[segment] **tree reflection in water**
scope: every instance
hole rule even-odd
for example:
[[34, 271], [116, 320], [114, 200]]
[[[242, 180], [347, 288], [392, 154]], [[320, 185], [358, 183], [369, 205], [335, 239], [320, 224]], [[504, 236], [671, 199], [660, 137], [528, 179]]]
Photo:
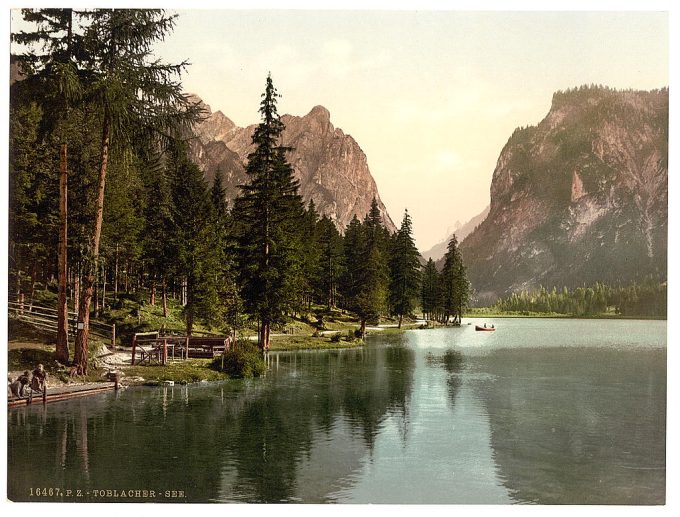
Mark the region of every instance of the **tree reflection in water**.
[[137, 388], [118, 393], [8, 411], [8, 492], [11, 500], [40, 500], [29, 497], [30, 486], [55, 486], [84, 490], [185, 490], [186, 501], [311, 502], [348, 501], [378, 502], [498, 502], [658, 504], [664, 501], [665, 471], [666, 349], [640, 347], [627, 349], [529, 346], [518, 322], [516, 349], [469, 345], [479, 336], [456, 329], [385, 336], [360, 349], [269, 354], [270, 372], [265, 379], [161, 388]]
[[[28, 487], [55, 485], [83, 489], [114, 489], [185, 490], [188, 501], [234, 500], [263, 502], [296, 501], [302, 491], [307, 502], [325, 502], [330, 487], [340, 484], [372, 449], [381, 425], [389, 415], [398, 414], [406, 422], [414, 364], [413, 350], [398, 346], [326, 352], [281, 353], [277, 359], [278, 371], [261, 380], [231, 382], [183, 387], [130, 389], [121, 394], [81, 399], [48, 406], [42, 423], [38, 406], [10, 412], [8, 461], [12, 474], [8, 486], [11, 500], [28, 500]], [[324, 483], [309, 478], [300, 466], [315, 463], [314, 455], [341, 461], [337, 469], [323, 469]], [[31, 469], [31, 460], [39, 457], [44, 470]]]
[[456, 398], [462, 383], [461, 376], [464, 366], [464, 355], [458, 350], [449, 348], [441, 355], [436, 355], [432, 352], [426, 353], [426, 365], [436, 367], [443, 367], [449, 374], [446, 381], [447, 383], [449, 398], [449, 403], [452, 410], [455, 406]]

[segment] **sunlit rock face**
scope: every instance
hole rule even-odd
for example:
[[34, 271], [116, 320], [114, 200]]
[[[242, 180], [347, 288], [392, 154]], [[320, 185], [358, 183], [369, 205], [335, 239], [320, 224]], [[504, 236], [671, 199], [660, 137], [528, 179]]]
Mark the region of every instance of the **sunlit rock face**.
[[[366, 156], [355, 140], [331, 123], [329, 110], [321, 106], [317, 106], [304, 116], [283, 115], [281, 119], [285, 126], [281, 144], [291, 148], [288, 157], [300, 185], [300, 193], [306, 205], [313, 200], [319, 213], [329, 216], [342, 232], [355, 214], [362, 220], [370, 209], [373, 197], [377, 200], [385, 226], [392, 232], [396, 229], [379, 195], [376, 183], [370, 172]], [[210, 184], [218, 170], [222, 172], [228, 200], [233, 200], [239, 193], [238, 185], [248, 183], [245, 167], [248, 154], [253, 150], [252, 137], [256, 124], [244, 128], [238, 127], [220, 111], [212, 112], [209, 106], [202, 104], [206, 112], [206, 119], [196, 125], [194, 131], [197, 137], [191, 144], [192, 157], [199, 164]]]
[[490, 212], [482, 224], [465, 239], [461, 246], [472, 284], [481, 299], [490, 300], [511, 292], [543, 286], [575, 286], [597, 282], [629, 282], [653, 274], [665, 279], [667, 272], [668, 144], [668, 90], [642, 91], [616, 91], [599, 87], [583, 87], [572, 91], [555, 93], [549, 114], [536, 126], [517, 129], [502, 150], [492, 179]]

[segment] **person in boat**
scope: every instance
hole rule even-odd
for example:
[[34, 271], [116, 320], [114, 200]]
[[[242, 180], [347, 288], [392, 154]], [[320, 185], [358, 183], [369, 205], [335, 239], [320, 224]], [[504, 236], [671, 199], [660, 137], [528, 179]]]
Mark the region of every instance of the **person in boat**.
[[493, 329], [496, 327], [492, 324], [491, 327]]
[[45, 387], [48, 374], [44, 369], [43, 364], [38, 364], [37, 368], [32, 372], [31, 388], [33, 391], [37, 391], [42, 392]]
[[487, 328], [487, 324], [485, 322], [484, 324], [484, 328]]

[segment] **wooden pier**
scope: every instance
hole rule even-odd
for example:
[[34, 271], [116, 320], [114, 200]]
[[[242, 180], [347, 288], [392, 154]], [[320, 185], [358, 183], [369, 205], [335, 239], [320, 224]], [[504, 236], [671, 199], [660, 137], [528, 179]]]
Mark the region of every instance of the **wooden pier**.
[[114, 390], [117, 388], [118, 384], [114, 382], [102, 382], [98, 383], [91, 383], [80, 385], [70, 385], [48, 388], [42, 393], [33, 393], [28, 397], [19, 398], [13, 397], [8, 397], [8, 409], [27, 405], [61, 401], [79, 397], [98, 394]]

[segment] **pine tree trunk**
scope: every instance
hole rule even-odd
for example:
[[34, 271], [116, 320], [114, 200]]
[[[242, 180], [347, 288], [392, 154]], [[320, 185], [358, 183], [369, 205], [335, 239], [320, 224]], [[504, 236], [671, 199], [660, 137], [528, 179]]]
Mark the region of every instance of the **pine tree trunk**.
[[94, 316], [96, 319], [99, 315], [99, 305], [100, 301], [99, 297], [100, 293], [99, 284], [99, 278], [98, 269], [95, 275], [94, 288], [94, 301], [95, 299], [94, 308]]
[[401, 329], [402, 325], [403, 318], [403, 314], [399, 314], [398, 330], [399, 329]]
[[78, 322], [82, 324], [82, 328], [79, 328], [76, 337], [74, 363], [81, 374], [87, 374], [87, 369], [89, 341], [89, 316], [94, 284], [98, 265], [100, 240], [103, 221], [104, 195], [109, 152], [110, 126], [110, 114], [105, 106], [102, 128], [102, 137], [100, 167], [98, 182], [98, 191], [95, 220], [91, 242], [92, 246], [90, 260], [87, 266], [89, 271], [84, 280], [84, 290], [78, 312]]
[[360, 335], [362, 339], [365, 337], [366, 331], [366, 319], [362, 319], [360, 325]]
[[69, 358], [68, 337], [68, 316], [67, 293], [67, 204], [67, 186], [68, 182], [67, 169], [67, 144], [62, 144], [60, 152], [60, 222], [58, 260], [58, 283], [59, 287], [58, 296], [58, 323], [56, 349], [55, 357], [61, 364], [66, 364]]
[[166, 283], [165, 279], [163, 279], [162, 284], [162, 301], [163, 313], [163, 317], [166, 318], [168, 317], [167, 293]]
[[16, 314], [18, 315], [23, 312], [23, 308], [21, 304], [22, 297], [21, 292], [21, 271], [17, 269], [16, 278], [16, 300], [17, 304]]
[[155, 306], [155, 304], [156, 282], [154, 278], [151, 283], [150, 298], [150, 304], [151, 306]]
[[193, 327], [193, 315], [191, 311], [187, 311], [186, 316], [186, 330], [187, 336], [191, 336], [192, 335]]
[[118, 281], [119, 259], [119, 248], [117, 243], [116, 245], [115, 252], [114, 275], [114, 298], [117, 299], [118, 291]]
[[260, 347], [263, 351], [269, 350], [270, 344], [270, 323], [263, 321], [260, 328], [260, 337], [259, 341]]
[[28, 313], [32, 312], [35, 292], [36, 278], [37, 274], [35, 266], [34, 266], [31, 277], [31, 287], [29, 299], [29, 304]]
[[74, 301], [74, 310], [76, 311], [79, 309], [80, 293], [82, 283], [81, 282], [81, 276], [80, 263], [78, 263], [74, 277], [74, 293], [73, 297]]
[[106, 269], [103, 265], [102, 270], [102, 300], [101, 307], [102, 311], [104, 311], [106, 307], [106, 286], [107, 280]]
[[90, 308], [93, 292], [94, 277], [88, 273], [83, 279], [83, 290], [78, 311], [78, 327], [76, 336], [74, 358], [73, 362], [76, 367], [79, 374], [85, 375], [87, 371], [89, 336], [89, 330]]

